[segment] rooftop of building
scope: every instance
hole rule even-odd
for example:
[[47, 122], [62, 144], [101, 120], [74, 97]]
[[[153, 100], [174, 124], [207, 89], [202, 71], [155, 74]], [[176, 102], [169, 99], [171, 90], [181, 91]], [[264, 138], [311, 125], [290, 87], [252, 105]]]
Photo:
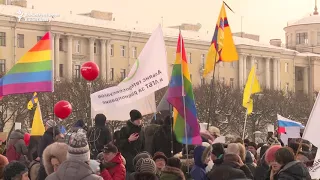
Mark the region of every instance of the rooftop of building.
[[301, 19], [289, 22], [288, 22], [287, 26], [305, 25], [310, 24], [320, 24], [320, 17], [319, 15], [315, 15], [311, 14], [311, 15], [301, 18]]

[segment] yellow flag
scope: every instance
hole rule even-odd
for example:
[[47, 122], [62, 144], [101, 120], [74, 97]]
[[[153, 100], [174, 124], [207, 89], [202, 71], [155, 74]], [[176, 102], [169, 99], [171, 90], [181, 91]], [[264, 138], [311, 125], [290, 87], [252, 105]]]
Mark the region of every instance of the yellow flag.
[[257, 77], [256, 78], [255, 66], [254, 66], [252, 67], [247, 80], [243, 94], [243, 107], [247, 108], [247, 114], [249, 115], [252, 113], [253, 109], [253, 100], [250, 95], [261, 92], [261, 90]]
[[216, 63], [220, 61], [225, 62], [229, 62], [236, 61], [239, 59], [236, 47], [234, 43], [231, 29], [229, 25], [224, 3], [223, 2], [220, 12], [216, 25], [215, 31], [208, 51], [204, 68], [203, 76], [205, 76], [211, 72], [212, 72]]
[[31, 136], [42, 136], [44, 134], [45, 130], [45, 129], [42, 118], [40, 106], [39, 102], [38, 101], [34, 116], [32, 126], [31, 132]]
[[36, 92], [34, 92], [32, 99], [28, 102], [27, 106], [28, 110], [32, 110], [33, 106], [34, 106], [34, 104], [38, 103], [38, 97]]

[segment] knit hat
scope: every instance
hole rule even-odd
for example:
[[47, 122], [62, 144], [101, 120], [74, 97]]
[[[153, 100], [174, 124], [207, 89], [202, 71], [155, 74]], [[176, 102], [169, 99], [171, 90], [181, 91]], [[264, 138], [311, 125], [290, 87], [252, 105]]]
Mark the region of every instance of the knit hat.
[[135, 168], [136, 170], [136, 165], [138, 161], [142, 158], [152, 158], [150, 154], [148, 152], [144, 151], [136, 155], [133, 159], [133, 165]]
[[156, 161], [158, 159], [163, 159], [167, 164], [167, 159], [166, 155], [162, 152], [156, 152], [153, 157], [153, 160]]
[[112, 152], [113, 153], [117, 153], [118, 152], [118, 148], [114, 145], [111, 143], [110, 143], [105, 146], [104, 147], [103, 151], [104, 153], [108, 153]]
[[136, 120], [142, 119], [142, 115], [139, 111], [134, 109], [135, 110], [131, 110], [130, 113], [130, 120], [133, 122]]
[[3, 172], [4, 176], [3, 179], [6, 180], [10, 180], [20, 176], [27, 172], [28, 172], [28, 168], [23, 164], [17, 161], [13, 161], [9, 163], [4, 169], [4, 174]]
[[87, 162], [90, 160], [90, 151], [87, 140], [86, 135], [81, 131], [76, 132], [78, 133], [73, 133], [70, 138], [69, 141], [69, 143], [67, 157], [68, 160], [76, 160], [80, 161]]
[[278, 149], [282, 148], [282, 146], [280, 145], [274, 145], [272, 146], [266, 151], [265, 156], [265, 160], [268, 164], [273, 161], [275, 161], [275, 154]]
[[46, 120], [46, 125], [48, 128], [52, 127], [57, 126], [57, 123], [53, 120], [48, 120], [47, 122]]
[[154, 161], [150, 158], [142, 158], [137, 162], [136, 167], [137, 172], [144, 173], [154, 173], [155, 175], [156, 171], [156, 165]]
[[167, 166], [174, 167], [180, 169], [182, 165], [180, 159], [179, 158], [171, 157], [172, 158], [168, 158], [167, 162]]
[[225, 153], [224, 146], [222, 143], [214, 143], [216, 144], [212, 144], [212, 149], [211, 153], [213, 154], [218, 158]]

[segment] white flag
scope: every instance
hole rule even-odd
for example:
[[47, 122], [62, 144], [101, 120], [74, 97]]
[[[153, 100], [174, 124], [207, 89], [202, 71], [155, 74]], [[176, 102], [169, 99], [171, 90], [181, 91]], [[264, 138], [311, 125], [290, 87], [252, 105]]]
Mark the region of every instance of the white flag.
[[312, 179], [319, 179], [320, 177], [320, 152], [318, 149], [317, 152], [316, 156], [314, 160], [313, 166], [308, 168], [309, 170], [310, 175]]
[[146, 44], [143, 49], [128, 75], [119, 85], [109, 88], [100, 91], [95, 93], [91, 94], [91, 102], [94, 110], [97, 111], [103, 110], [107, 108], [109, 104], [114, 104], [120, 108], [123, 105], [133, 103], [140, 99], [149, 95], [162, 88], [167, 86], [169, 82], [168, 71], [168, 65], [166, 52], [166, 48], [161, 27], [160, 25], [153, 33]]
[[302, 138], [309, 141], [311, 143], [315, 146], [319, 148], [320, 146], [320, 140], [319, 135], [320, 135], [319, 131], [320, 123], [320, 102], [319, 97], [320, 99], [320, 94], [318, 94], [317, 98], [310, 115], [306, 126], [304, 130], [303, 136]]

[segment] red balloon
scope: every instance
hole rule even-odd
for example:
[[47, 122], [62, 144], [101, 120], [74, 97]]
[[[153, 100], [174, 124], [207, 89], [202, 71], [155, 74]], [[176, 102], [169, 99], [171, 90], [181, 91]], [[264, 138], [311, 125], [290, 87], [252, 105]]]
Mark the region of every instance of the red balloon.
[[29, 133], [25, 133], [24, 136], [24, 141], [27, 146], [29, 145], [30, 139], [30, 134]]
[[67, 101], [63, 100], [58, 102], [57, 102], [54, 107], [54, 112], [57, 117], [61, 119], [65, 119], [66, 118], [70, 115], [72, 111], [72, 107], [70, 103]]
[[81, 74], [83, 78], [89, 81], [93, 81], [94, 80], [98, 77], [99, 73], [99, 68], [95, 62], [90, 61], [85, 63], [81, 66]]

